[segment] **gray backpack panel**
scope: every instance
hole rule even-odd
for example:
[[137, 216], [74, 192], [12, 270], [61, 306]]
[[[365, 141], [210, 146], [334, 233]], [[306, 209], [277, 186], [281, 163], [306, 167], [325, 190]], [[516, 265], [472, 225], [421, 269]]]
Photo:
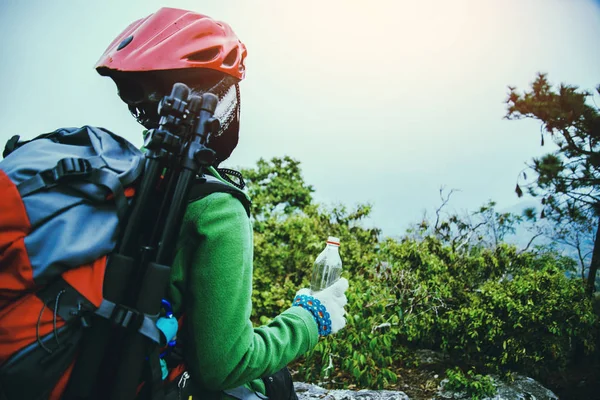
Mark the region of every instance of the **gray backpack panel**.
[[127, 203], [123, 193], [125, 187], [132, 184], [143, 171], [143, 155], [137, 148], [124, 139], [102, 128], [85, 127], [61, 129], [21, 145], [0, 162], [0, 167], [17, 187], [21, 195], [32, 229], [25, 239], [25, 246], [33, 268], [34, 281], [38, 284], [45, 283], [68, 269], [91, 262], [108, 253], [115, 247], [118, 233], [119, 219], [123, 216]]

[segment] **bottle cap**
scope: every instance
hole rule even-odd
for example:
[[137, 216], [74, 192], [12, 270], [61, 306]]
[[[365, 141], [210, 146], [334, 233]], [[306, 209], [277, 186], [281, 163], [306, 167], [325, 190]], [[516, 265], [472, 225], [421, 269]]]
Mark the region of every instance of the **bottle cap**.
[[339, 246], [340, 244], [340, 239], [336, 237], [330, 236], [329, 236], [327, 240], [327, 244], [329, 244]]

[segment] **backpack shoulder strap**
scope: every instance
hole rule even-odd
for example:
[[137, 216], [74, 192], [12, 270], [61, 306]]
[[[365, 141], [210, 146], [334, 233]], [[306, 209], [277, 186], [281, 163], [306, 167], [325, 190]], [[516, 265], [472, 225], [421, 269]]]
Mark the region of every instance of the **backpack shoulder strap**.
[[250, 217], [251, 202], [243, 191], [231, 185], [209, 176], [205, 176], [200, 178], [197, 178], [195, 183], [190, 190], [189, 201], [190, 203], [203, 198], [213, 193], [228, 193], [240, 201], [244, 207], [248, 216]]

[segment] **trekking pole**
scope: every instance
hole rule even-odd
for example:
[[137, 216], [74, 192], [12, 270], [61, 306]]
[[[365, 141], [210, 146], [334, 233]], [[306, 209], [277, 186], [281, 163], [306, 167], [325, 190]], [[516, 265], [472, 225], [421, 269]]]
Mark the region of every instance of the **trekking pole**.
[[141, 249], [148, 248], [140, 239], [144, 226], [147, 225], [148, 211], [157, 194], [155, 189], [163, 171], [173, 153], [179, 154], [182, 144], [179, 135], [187, 122], [188, 108], [187, 100], [190, 90], [184, 85], [175, 85], [171, 94], [161, 101], [161, 118], [159, 128], [150, 132], [146, 139], [145, 147], [147, 148], [144, 175], [136, 191], [135, 199], [125, 227], [118, 244], [118, 250], [109, 255], [104, 278], [103, 298], [116, 305], [110, 319], [97, 316], [92, 317], [92, 325], [83, 337], [80, 353], [78, 357], [64, 397], [66, 399], [90, 399], [97, 396], [97, 378], [102, 375], [101, 368], [113, 337], [115, 323], [119, 324], [132, 310], [122, 306], [128, 288], [135, 287], [131, 281], [136, 275], [136, 264], [139, 265]]
[[[179, 165], [181, 169], [164, 225], [164, 229], [160, 238], [155, 260], [146, 264], [135, 306], [137, 311], [147, 315], [158, 315], [160, 311], [161, 301], [165, 294], [169, 280], [171, 266], [180, 228], [187, 206], [189, 192], [197, 175], [201, 175], [205, 167], [212, 165], [215, 158], [215, 151], [206, 147], [206, 143], [211, 133], [218, 131], [219, 123], [213, 116], [219, 99], [213, 93], [204, 93], [201, 97], [195, 96], [190, 99], [190, 113], [194, 121], [194, 127], [191, 133], [191, 138], [186, 143]], [[118, 366], [111, 397], [112, 400], [130, 400], [135, 398], [139, 384], [145, 359], [151, 346], [157, 346], [143, 335], [138, 332], [129, 332], [126, 336], [123, 347], [123, 357]]]

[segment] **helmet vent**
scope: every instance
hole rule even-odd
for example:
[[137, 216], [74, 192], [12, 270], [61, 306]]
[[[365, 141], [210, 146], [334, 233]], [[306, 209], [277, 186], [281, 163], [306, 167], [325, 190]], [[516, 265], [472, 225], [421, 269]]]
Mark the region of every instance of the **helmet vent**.
[[117, 51], [121, 50], [131, 43], [131, 42], [133, 39], [133, 35], [131, 35], [123, 40], [119, 45], [117, 49]]
[[238, 52], [237, 47], [232, 50], [229, 53], [226, 57], [223, 62], [223, 65], [229, 67], [233, 66], [237, 60]]
[[220, 46], [216, 47], [213, 47], [199, 51], [200, 52], [193, 53], [187, 56], [187, 59], [192, 62], [208, 62], [214, 60], [219, 55], [221, 50]]

